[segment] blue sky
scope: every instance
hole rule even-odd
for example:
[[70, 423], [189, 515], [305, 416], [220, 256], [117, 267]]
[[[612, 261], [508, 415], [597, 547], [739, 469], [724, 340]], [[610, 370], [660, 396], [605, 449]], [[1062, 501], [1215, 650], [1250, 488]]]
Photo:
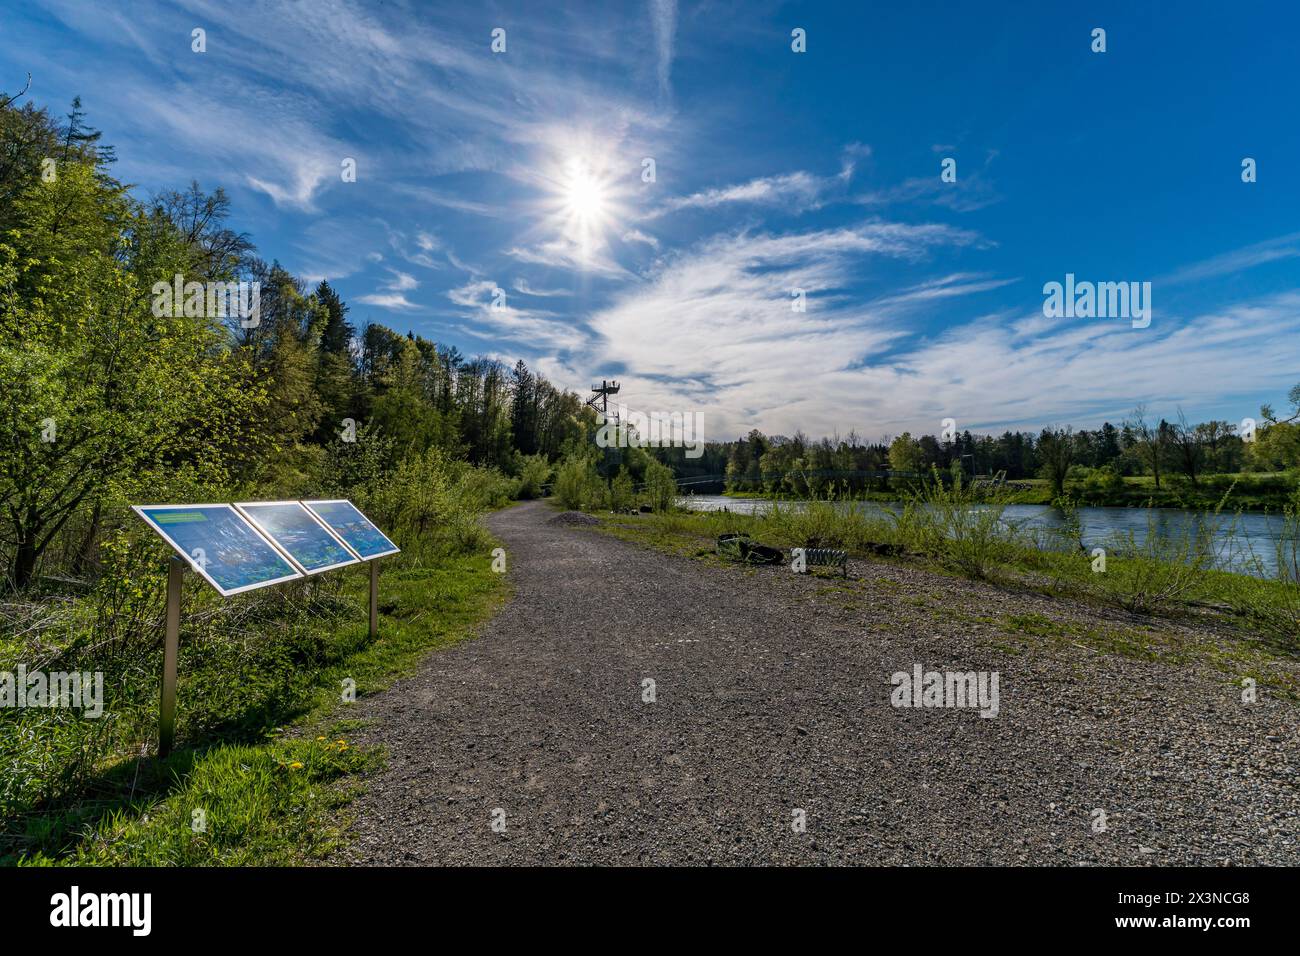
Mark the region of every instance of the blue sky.
[[[142, 192], [189, 183], [225, 187], [261, 255], [313, 280], [327, 277], [351, 304], [354, 323], [371, 320], [513, 363], [516, 357], [579, 392], [603, 377], [617, 377], [634, 409], [702, 412], [708, 439], [726, 439], [753, 427], [785, 434], [938, 432], [945, 417], [974, 432], [1120, 420], [1141, 401], [1158, 415], [1241, 420], [1300, 381], [1300, 125], [1297, 121], [1299, 9], [1292, 3], [992, 4], [537, 3], [92, 3], [47, 0], [7, 7], [0, 25], [0, 88], [15, 91], [31, 71], [33, 99], [62, 111], [75, 94], [121, 157], [116, 172]], [[1118, 318], [1044, 318], [1044, 282], [1078, 280], [1152, 282], [1152, 324], [1141, 330]], [[1244, 157], [1256, 159], [1258, 182], [1242, 183]], [[941, 182], [941, 162], [956, 159], [956, 183]], [[1106, 53], [1091, 52], [1095, 27], [1106, 29]], [[791, 51], [793, 29], [806, 30], [806, 53]], [[206, 53], [192, 52], [193, 29], [206, 30]], [[505, 53], [491, 51], [493, 29], [505, 29]], [[356, 182], [342, 179], [344, 159], [356, 159]], [[793, 311], [792, 289], [804, 289], [806, 311]], [[654, 159], [655, 181], [643, 182], [644, 159]]]

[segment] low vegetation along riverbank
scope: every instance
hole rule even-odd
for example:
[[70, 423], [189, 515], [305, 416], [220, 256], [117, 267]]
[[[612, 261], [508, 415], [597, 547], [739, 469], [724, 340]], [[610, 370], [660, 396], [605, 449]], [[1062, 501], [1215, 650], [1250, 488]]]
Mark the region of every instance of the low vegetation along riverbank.
[[[1294, 578], [1295, 559], [1300, 548], [1294, 509], [1289, 512], [1278, 550], [1279, 577], [1263, 578], [1214, 570], [1210, 523], [1176, 540], [1152, 534], [1141, 542], [1131, 535], [1103, 555], [1081, 549], [1067, 531], [1028, 533], [1001, 521], [998, 504], [974, 506], [967, 491], [937, 487], [900, 506], [893, 514], [877, 515], [814, 501], [797, 508], [777, 502], [758, 514], [676, 511], [635, 515], [600, 515], [602, 531], [666, 551], [706, 561], [726, 561], [716, 554], [716, 539], [721, 534], [746, 533], [756, 543], [780, 549], [807, 547], [843, 549], [856, 559], [920, 567], [935, 572], [989, 582], [1012, 591], [1033, 592], [1128, 615], [1136, 627], [1125, 634], [1061, 624], [1042, 614], [1005, 623], [1014, 630], [1088, 642], [1125, 655], [1151, 659], [1205, 659], [1239, 680], [1247, 677], [1270, 684], [1292, 699], [1300, 692], [1293, 664], [1300, 659], [1300, 598]], [[1201, 626], [1204, 640], [1167, 639], [1141, 626], [1163, 622]], [[942, 614], [969, 614], [972, 609], [948, 608]], [[1223, 527], [1230, 527], [1231, 516], [1222, 517]]]
[[[1207, 475], [1194, 485], [1184, 479], [1166, 478], [1158, 489], [1150, 476], [1087, 475], [1064, 481], [1064, 494], [1080, 505], [1097, 507], [1160, 508], [1202, 511], [1220, 508], [1253, 512], [1282, 512], [1290, 505], [1296, 486], [1296, 476], [1286, 473], [1250, 474]], [[1047, 479], [1031, 478], [1013, 482], [1000, 493], [999, 500], [1004, 504], [1051, 505], [1059, 498]], [[866, 490], [847, 495], [847, 499], [892, 503], [915, 492], [915, 482], [900, 481], [897, 490]], [[791, 500], [786, 492], [731, 490], [724, 495], [739, 498], [760, 498], [770, 500]]]

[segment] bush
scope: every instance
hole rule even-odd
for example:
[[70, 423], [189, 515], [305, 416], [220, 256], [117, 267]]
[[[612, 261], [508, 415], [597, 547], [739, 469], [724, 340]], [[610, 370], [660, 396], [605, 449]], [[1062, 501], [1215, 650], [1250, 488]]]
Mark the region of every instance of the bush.
[[1123, 477], [1113, 465], [1107, 464], [1090, 472], [1084, 482], [1085, 493], [1108, 495], [1124, 492], [1125, 484]]
[[605, 489], [596, 469], [594, 461], [589, 458], [576, 456], [566, 459], [557, 470], [555, 485], [555, 494], [561, 505], [567, 509], [589, 511], [600, 507], [605, 501]]
[[635, 492], [634, 485], [630, 476], [625, 468], [620, 468], [619, 472], [610, 483], [607, 498], [608, 507], [613, 511], [624, 511], [632, 507], [635, 501]]
[[525, 500], [541, 497], [543, 492], [543, 486], [549, 482], [552, 470], [550, 465], [545, 456], [541, 454], [522, 457], [519, 475], [519, 483], [517, 497]]
[[672, 469], [656, 460], [652, 459], [648, 462], [645, 472], [644, 487], [644, 498], [655, 512], [665, 512], [674, 508], [678, 490]]
[[1150, 613], [1187, 598], [1215, 563], [1214, 541], [1217, 522], [1212, 514], [1203, 515], [1180, 534], [1164, 533], [1156, 525], [1158, 514], [1153, 510], [1148, 513], [1147, 533], [1141, 540], [1131, 531], [1113, 538], [1107, 554], [1106, 571], [1093, 576], [1094, 584], [1105, 597], [1127, 610], [1142, 613]]
[[453, 489], [453, 494], [458, 504], [464, 509], [475, 512], [503, 507], [516, 498], [519, 487], [519, 479], [511, 479], [496, 468], [469, 465], [458, 462], [457, 475]]
[[[1300, 647], [1300, 488], [1283, 509], [1283, 522], [1274, 545], [1275, 570], [1272, 577], [1276, 583], [1268, 600], [1260, 600], [1256, 595], [1246, 592], [1241, 599], [1232, 601], [1239, 610], [1255, 621], [1267, 632], [1292, 647]], [[1268, 579], [1267, 568], [1258, 555], [1248, 554], [1247, 563], [1257, 577]]]
[[383, 516], [392, 534], [404, 539], [423, 536], [434, 523], [442, 520], [452, 507], [452, 478], [449, 465], [440, 451], [432, 449], [422, 454], [410, 455], [403, 459], [392, 476], [383, 480], [376, 491], [369, 496], [378, 517]]

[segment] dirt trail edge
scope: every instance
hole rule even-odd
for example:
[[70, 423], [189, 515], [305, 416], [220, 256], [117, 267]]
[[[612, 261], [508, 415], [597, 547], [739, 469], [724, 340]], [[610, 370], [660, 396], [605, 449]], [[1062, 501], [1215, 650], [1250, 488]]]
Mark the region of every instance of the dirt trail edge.
[[[515, 596], [474, 639], [425, 659], [417, 673], [348, 712], [370, 722], [356, 739], [389, 748], [388, 766], [369, 778], [341, 864], [705, 864], [834, 863], [923, 864], [1300, 863], [1296, 705], [1265, 693], [1251, 706], [1224, 673], [1147, 663], [1057, 641], [1011, 647], [969, 615], [1017, 613], [1051, 616], [1097, 613], [906, 568], [855, 562], [853, 582], [800, 578], [781, 568], [748, 573], [657, 553], [588, 529], [553, 524], [554, 510], [540, 501], [493, 514], [488, 524], [505, 545]], [[978, 710], [892, 707], [890, 675], [923, 670], [998, 671], [998, 716], [983, 718]]]

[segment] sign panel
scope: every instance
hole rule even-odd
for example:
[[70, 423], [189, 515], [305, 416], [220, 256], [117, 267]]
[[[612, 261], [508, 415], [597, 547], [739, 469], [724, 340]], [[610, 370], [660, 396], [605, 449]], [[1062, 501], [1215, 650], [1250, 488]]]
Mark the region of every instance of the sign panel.
[[319, 518], [364, 561], [394, 553], [400, 550], [367, 518], [348, 500], [303, 501], [303, 504]]
[[301, 573], [230, 504], [200, 504], [196, 505], [167, 505], [131, 506], [135, 511], [180, 554], [189, 560], [194, 569], [224, 596], [230, 595], [303, 577]]
[[307, 574], [314, 574], [355, 563], [359, 560], [324, 524], [298, 501], [236, 503], [235, 508]]

